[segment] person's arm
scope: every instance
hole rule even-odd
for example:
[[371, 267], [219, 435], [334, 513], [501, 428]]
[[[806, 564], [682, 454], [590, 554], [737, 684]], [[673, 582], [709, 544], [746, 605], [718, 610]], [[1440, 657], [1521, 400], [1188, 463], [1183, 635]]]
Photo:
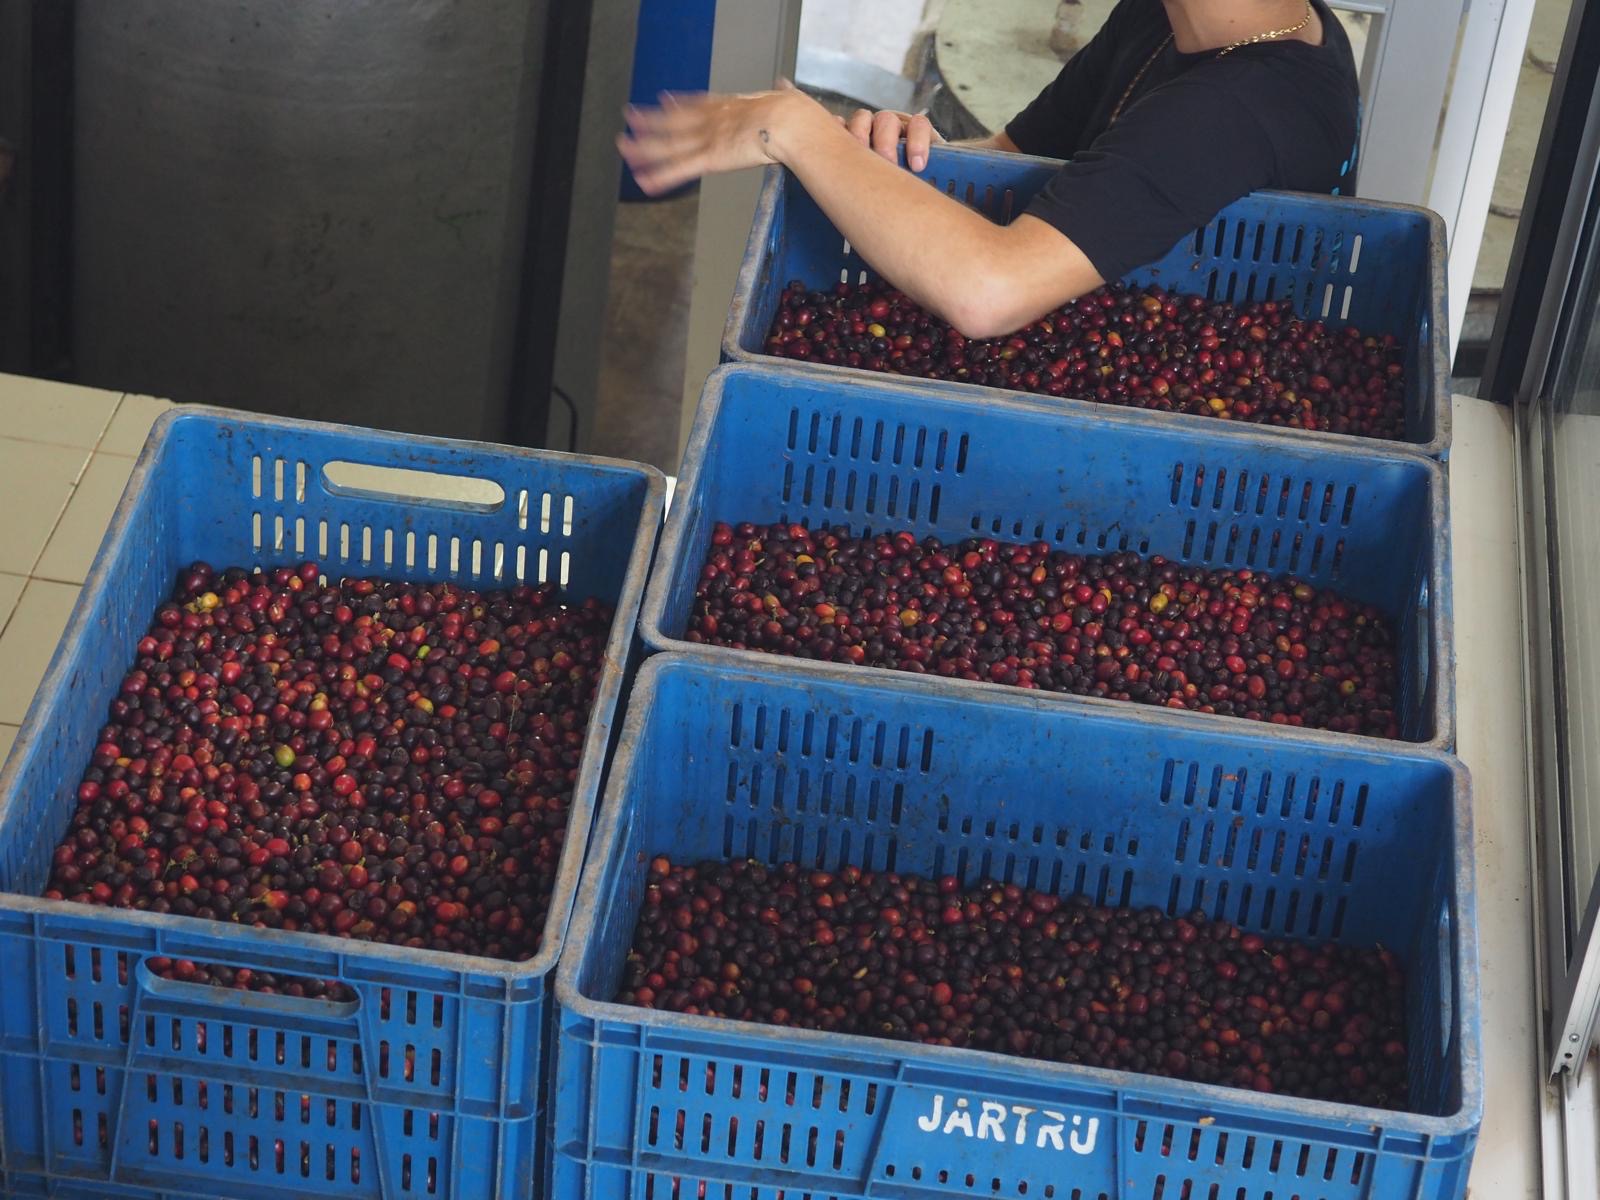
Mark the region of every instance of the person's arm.
[[1011, 332], [1103, 283], [1087, 256], [1064, 234], [1043, 221], [1024, 215], [1008, 226], [997, 225], [863, 146], [818, 104], [793, 89], [747, 96], [668, 97], [661, 109], [628, 111], [631, 136], [619, 137], [619, 147], [641, 189], [650, 195], [665, 192], [702, 175], [770, 163], [786, 165], [856, 250], [894, 285], [969, 337], [989, 337]]

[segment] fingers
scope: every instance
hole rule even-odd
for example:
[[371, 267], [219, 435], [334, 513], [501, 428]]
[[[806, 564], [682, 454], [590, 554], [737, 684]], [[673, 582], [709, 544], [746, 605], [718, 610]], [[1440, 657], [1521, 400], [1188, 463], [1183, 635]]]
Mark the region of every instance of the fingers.
[[905, 134], [907, 162], [912, 171], [920, 172], [926, 167], [931, 144], [938, 136], [926, 115], [918, 114], [907, 122]]
[[715, 95], [663, 95], [660, 108], [626, 108], [627, 132], [617, 139], [617, 148], [641, 189], [650, 194], [661, 194], [704, 175], [763, 165], [774, 160], [769, 144], [768, 123], [783, 116], [777, 109], [792, 103], [775, 92], [737, 96]]
[[671, 141], [649, 135], [634, 138], [625, 134], [617, 136], [616, 145], [640, 189], [648, 195], [659, 195], [702, 176], [710, 170], [710, 146], [704, 140], [683, 140]]
[[925, 115], [912, 116], [893, 110], [874, 111], [866, 109], [858, 109], [842, 122], [846, 129], [861, 143], [891, 162], [898, 162], [899, 145], [904, 139], [908, 166], [915, 171], [922, 171], [927, 165], [930, 145], [941, 140]]
[[624, 109], [624, 117], [629, 128], [635, 131], [670, 131], [680, 129], [699, 122], [709, 110], [710, 97], [680, 97], [667, 93], [662, 93], [659, 106], [653, 107], [630, 105]]
[[904, 127], [904, 114], [886, 110], [876, 114], [872, 121], [871, 128], [870, 146], [878, 154], [893, 163], [898, 163], [899, 144]]
[[847, 130], [864, 146], [871, 148], [874, 114], [871, 110], [863, 108], [855, 111], [845, 123]]
[[708, 110], [695, 102], [663, 95], [663, 107], [655, 109], [629, 107], [624, 113], [629, 132], [618, 136], [616, 145], [640, 189], [648, 195], [662, 194], [705, 173], [710, 140]]
[[629, 106], [624, 113], [628, 132], [627, 142], [635, 154], [648, 159], [660, 158], [684, 153], [703, 146], [709, 139], [715, 120], [715, 111], [702, 102], [683, 102], [674, 99], [661, 108], [641, 108]]
[[651, 196], [661, 195], [700, 178], [708, 173], [703, 158], [695, 157], [644, 170], [632, 169], [634, 181], [645, 194]]
[[615, 140], [619, 153], [641, 184], [643, 176], [703, 162], [710, 147], [708, 140], [686, 138], [668, 139], [650, 135], [640, 136], [621, 135]]

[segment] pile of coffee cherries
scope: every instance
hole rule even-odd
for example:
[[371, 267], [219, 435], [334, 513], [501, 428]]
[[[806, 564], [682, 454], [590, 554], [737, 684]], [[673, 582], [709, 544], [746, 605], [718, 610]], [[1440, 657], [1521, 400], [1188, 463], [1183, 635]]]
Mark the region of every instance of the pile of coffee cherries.
[[974, 1049], [1378, 1107], [1404, 1107], [1407, 1096], [1404, 975], [1391, 952], [1263, 937], [1198, 913], [1176, 918], [1156, 910], [1107, 907], [989, 881], [974, 884], [844, 868], [836, 872], [744, 861], [686, 866], [659, 857], [650, 861], [644, 899], [617, 999], [623, 1003], [677, 1012]]
[[1377, 609], [1287, 577], [1270, 577], [1254, 571], [1183, 565], [1126, 551], [1088, 557], [1033, 544], [974, 539], [951, 545], [903, 531], [853, 537], [847, 528], [716, 524], [685, 637], [691, 642], [1157, 705], [1341, 732], [1397, 738], [1397, 645], [1393, 630]]
[[1004, 338], [969, 339], [885, 283], [872, 281], [815, 291], [793, 281], [782, 294], [763, 348], [767, 354], [798, 360], [1235, 421], [1381, 438], [1405, 437], [1405, 348], [1392, 335], [1374, 336], [1301, 317], [1288, 302], [1266, 301], [1237, 306], [1152, 288], [1102, 287]]
[[[511, 960], [529, 959], [540, 944], [613, 613], [599, 600], [565, 603], [551, 585], [485, 590], [364, 578], [326, 580], [315, 562], [258, 573], [196, 563], [185, 570], [138, 646], [77, 790], [78, 805], [53, 859], [48, 898]], [[152, 959], [150, 968], [173, 979], [323, 995], [326, 985], [179, 960]]]

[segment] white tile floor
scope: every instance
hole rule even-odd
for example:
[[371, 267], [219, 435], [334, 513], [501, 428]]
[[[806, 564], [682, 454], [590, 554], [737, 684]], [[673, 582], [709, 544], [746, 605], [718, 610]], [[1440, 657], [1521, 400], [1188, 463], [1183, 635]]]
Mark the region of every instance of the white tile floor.
[[0, 524], [0, 761], [8, 752], [62, 631], [151, 423], [170, 402], [0, 375], [0, 511], [6, 514]]

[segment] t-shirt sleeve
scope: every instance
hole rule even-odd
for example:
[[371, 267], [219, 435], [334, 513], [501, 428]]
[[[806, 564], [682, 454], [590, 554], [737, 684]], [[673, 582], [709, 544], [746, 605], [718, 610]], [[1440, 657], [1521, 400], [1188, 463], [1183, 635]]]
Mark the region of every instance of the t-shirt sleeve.
[[1056, 78], [1032, 102], [1005, 127], [1007, 135], [1022, 153], [1044, 157], [1069, 158], [1079, 149], [1087, 120], [1109, 87], [1110, 68], [1121, 39], [1127, 36], [1127, 23], [1119, 5], [1095, 36], [1068, 60]]
[[1136, 102], [1115, 124], [1055, 174], [1025, 210], [1064, 233], [1085, 253], [1102, 278], [1112, 282], [1134, 269], [1162, 257], [1186, 235], [1210, 220], [1221, 208], [1249, 192], [1270, 185], [1274, 175], [1274, 151], [1267, 132], [1245, 106], [1214, 81], [1179, 80]]

